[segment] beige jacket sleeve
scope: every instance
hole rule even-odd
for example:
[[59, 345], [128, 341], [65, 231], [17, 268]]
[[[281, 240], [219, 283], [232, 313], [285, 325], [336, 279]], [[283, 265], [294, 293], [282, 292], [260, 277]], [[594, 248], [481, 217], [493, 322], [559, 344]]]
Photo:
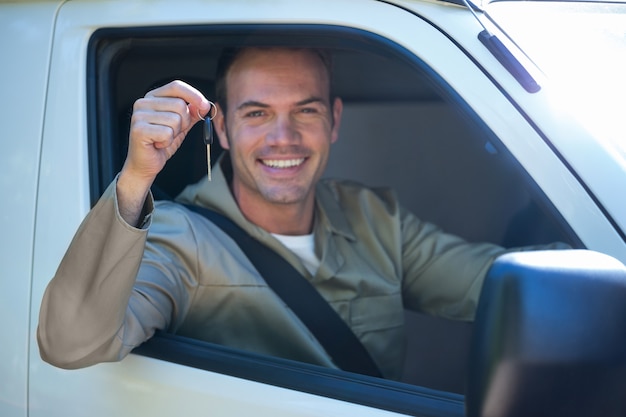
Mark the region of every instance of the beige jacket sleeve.
[[[134, 296], [133, 301], [129, 304], [142, 258], [147, 235], [146, 228], [139, 229], [129, 226], [119, 215], [115, 193], [116, 182], [112, 182], [99, 201], [81, 224], [54, 277], [48, 285], [41, 305], [37, 335], [41, 355], [44, 360], [56, 366], [70, 369], [84, 367], [100, 362], [120, 360], [133, 348], [150, 337], [155, 329], [167, 327], [169, 318], [167, 306], [161, 305], [159, 313], [150, 309], [150, 302], [143, 297]], [[153, 203], [151, 196], [145, 207], [148, 224]]]
[[410, 309], [449, 319], [472, 321], [474, 317], [485, 277], [496, 257], [508, 252], [571, 248], [566, 244], [559, 242], [550, 244], [512, 248], [506, 248], [490, 243], [470, 243], [459, 237], [445, 233], [434, 224], [420, 221], [406, 210], [401, 210], [401, 223], [403, 240], [402, 251], [404, 281], [403, 282], [403, 295], [405, 306]]

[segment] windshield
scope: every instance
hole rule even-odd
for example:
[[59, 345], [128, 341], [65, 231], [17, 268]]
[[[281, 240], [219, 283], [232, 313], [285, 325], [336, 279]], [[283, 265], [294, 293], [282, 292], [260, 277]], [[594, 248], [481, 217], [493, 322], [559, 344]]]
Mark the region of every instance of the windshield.
[[626, 3], [539, 2], [506, 2], [490, 3], [485, 10], [536, 64], [557, 89], [561, 104], [565, 103], [580, 121], [612, 151], [618, 153], [622, 161], [626, 160]]

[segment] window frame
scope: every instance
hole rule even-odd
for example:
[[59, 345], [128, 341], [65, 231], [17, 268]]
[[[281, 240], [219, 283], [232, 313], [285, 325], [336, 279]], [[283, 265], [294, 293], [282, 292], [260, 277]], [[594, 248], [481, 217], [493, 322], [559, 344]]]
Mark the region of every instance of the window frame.
[[[208, 371], [224, 374], [259, 382], [396, 412], [436, 416], [462, 416], [464, 412], [464, 396], [398, 382], [384, 380], [246, 352], [241, 352], [230, 348], [160, 332], [135, 350], [136, 354]], [[109, 99], [111, 78], [106, 68], [115, 64], [115, 58], [119, 51], [114, 48], [108, 49], [111, 40], [137, 39], [150, 39], [155, 36], [176, 36], [222, 32], [238, 34], [259, 29], [259, 25], [218, 25], [196, 26], [180, 26], [125, 28], [107, 28], [96, 31], [88, 43], [87, 86], [89, 177], [91, 204], [95, 203], [115, 175], [116, 167], [120, 165], [119, 150], [114, 148], [115, 126], [105, 121], [115, 119]], [[325, 25], [266, 25], [262, 28], [271, 32], [270, 41], [286, 32], [309, 30], [312, 35], [337, 39], [341, 36], [346, 45], [374, 43], [385, 46], [430, 78], [441, 96], [458, 104], [460, 112], [486, 132], [490, 132], [491, 141], [498, 151], [514, 159], [492, 131], [444, 79], [412, 52], [379, 35], [353, 28]], [[546, 203], [545, 209], [550, 212], [570, 236], [575, 236], [552, 204]], [[543, 197], [540, 189], [520, 165], [520, 175], [526, 176], [526, 184], [535, 184], [532, 191]], [[105, 48], [104, 60], [99, 49], [103, 44]], [[293, 38], [287, 44], [296, 43], [302, 38]], [[281, 38], [280, 44], [286, 44]]]
[[149, 357], [199, 369], [210, 372], [215, 372], [265, 384], [291, 389], [311, 394], [404, 414], [440, 417], [464, 416], [464, 395], [378, 378], [362, 375], [250, 352], [245, 352], [219, 345], [158, 331], [152, 338], [134, 350], [133, 354]]

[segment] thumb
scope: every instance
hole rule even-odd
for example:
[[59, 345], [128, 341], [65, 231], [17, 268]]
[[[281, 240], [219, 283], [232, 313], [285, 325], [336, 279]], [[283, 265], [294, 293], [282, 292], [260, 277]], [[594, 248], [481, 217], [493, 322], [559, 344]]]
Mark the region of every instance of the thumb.
[[203, 97], [199, 103], [195, 105], [192, 103], [189, 104], [189, 110], [192, 121], [192, 125], [196, 123], [201, 120], [203, 120], [207, 117], [209, 117], [213, 106], [213, 104]]

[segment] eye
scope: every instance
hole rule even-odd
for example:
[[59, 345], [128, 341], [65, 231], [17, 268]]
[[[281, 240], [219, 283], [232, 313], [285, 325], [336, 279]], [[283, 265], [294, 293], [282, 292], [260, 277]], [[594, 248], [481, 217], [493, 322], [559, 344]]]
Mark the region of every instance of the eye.
[[254, 110], [245, 114], [246, 117], [254, 118], [263, 116], [266, 113], [262, 110]]
[[310, 114], [314, 113], [318, 113], [318, 111], [316, 108], [312, 107], [305, 107], [300, 109], [300, 113]]

